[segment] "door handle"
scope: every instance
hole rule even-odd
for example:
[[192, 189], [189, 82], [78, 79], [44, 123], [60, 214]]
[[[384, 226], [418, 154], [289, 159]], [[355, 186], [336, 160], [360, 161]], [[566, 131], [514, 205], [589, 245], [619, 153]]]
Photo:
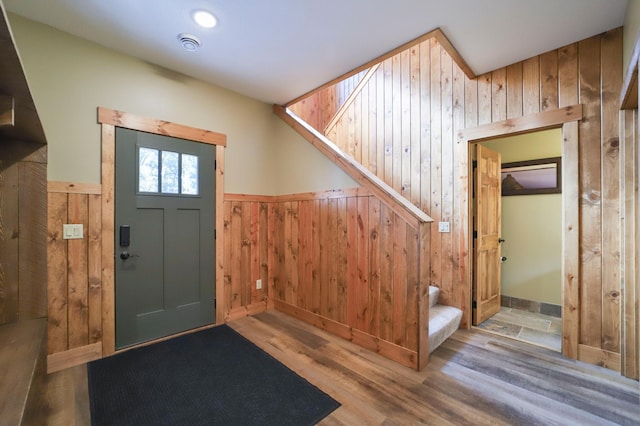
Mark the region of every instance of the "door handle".
[[501, 263], [504, 263], [507, 259], [507, 257], [506, 256], [502, 256], [500, 259]]
[[120, 253], [120, 257], [122, 260], [126, 260], [130, 258], [137, 258], [140, 256], [131, 254], [127, 251], [124, 251]]
[[498, 241], [498, 243], [502, 243], [505, 242], [505, 239], [499, 238]]

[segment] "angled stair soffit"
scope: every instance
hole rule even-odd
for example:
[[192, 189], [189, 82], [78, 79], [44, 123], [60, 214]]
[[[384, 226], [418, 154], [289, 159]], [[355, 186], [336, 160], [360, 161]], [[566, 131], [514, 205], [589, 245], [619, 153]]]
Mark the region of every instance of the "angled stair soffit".
[[[473, 71], [444, 34], [439, 27], [429, 32], [390, 51], [366, 63], [343, 75], [326, 83], [315, 89], [296, 98], [285, 104], [286, 108], [301, 101], [315, 93], [334, 85], [360, 72], [379, 65], [387, 59], [392, 57], [412, 47], [432, 38], [435, 38], [470, 80], [477, 77]], [[364, 77], [362, 81], [367, 81]]]
[[350, 157], [332, 142], [285, 107], [274, 105], [274, 113], [289, 125], [355, 180], [371, 191], [372, 194], [376, 196], [409, 224], [416, 229], [423, 223], [433, 222], [433, 219], [420, 209], [411, 203], [400, 194], [366, 168]]
[[379, 198], [410, 224], [417, 228], [420, 223], [434, 222], [432, 218], [355, 160], [350, 157], [326, 137], [287, 108], [315, 94], [357, 74], [367, 70], [365, 75], [323, 130], [331, 128], [340, 118], [343, 113], [367, 82], [378, 70], [381, 63], [390, 58], [427, 40], [435, 38], [470, 80], [476, 78], [475, 74], [449, 41], [442, 31], [438, 28], [391, 51], [291, 101], [284, 106], [274, 105], [274, 113], [282, 119], [348, 174]]
[[637, 36], [634, 47], [624, 79], [620, 100], [621, 109], [638, 109], [638, 76], [640, 65], [640, 30]]

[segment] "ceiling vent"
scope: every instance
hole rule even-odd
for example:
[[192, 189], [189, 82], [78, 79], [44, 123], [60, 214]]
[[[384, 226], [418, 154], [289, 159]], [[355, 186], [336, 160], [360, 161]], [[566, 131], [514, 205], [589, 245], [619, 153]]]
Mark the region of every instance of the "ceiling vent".
[[200, 40], [195, 36], [191, 34], [184, 33], [180, 33], [177, 37], [178, 40], [184, 49], [188, 51], [196, 51], [201, 45]]

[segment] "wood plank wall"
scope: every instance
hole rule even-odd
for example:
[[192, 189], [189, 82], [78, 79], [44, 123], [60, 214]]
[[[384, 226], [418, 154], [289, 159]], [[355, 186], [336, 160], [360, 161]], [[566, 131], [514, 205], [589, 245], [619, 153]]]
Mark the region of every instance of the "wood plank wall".
[[291, 107], [292, 111], [316, 129], [324, 129], [354, 90], [363, 77], [367, 74], [367, 70], [364, 70], [336, 84], [319, 91], [299, 102]]
[[[358, 189], [271, 197], [259, 197], [225, 194], [225, 254], [225, 303], [232, 305], [231, 312], [242, 312], [268, 295], [276, 308], [416, 369], [419, 344], [419, 312], [420, 248], [421, 234], [369, 192]], [[268, 293], [255, 289], [255, 281], [260, 277], [268, 286]]]
[[[59, 182], [49, 182], [48, 187], [47, 256], [48, 262], [48, 354], [50, 355], [85, 347], [102, 341], [102, 257], [101, 188], [99, 184], [76, 185]], [[83, 224], [83, 238], [63, 240], [63, 224]]]
[[[226, 194], [223, 206], [224, 281], [223, 299], [217, 301], [217, 308], [222, 310], [225, 321], [261, 312], [277, 304], [279, 309], [347, 338], [416, 369], [420, 343], [418, 331], [420, 322], [418, 284], [420, 276], [419, 263], [429, 260], [419, 249], [426, 238], [368, 192], [356, 189], [273, 197]], [[50, 372], [70, 366], [78, 360], [85, 361], [101, 357], [102, 329], [102, 239], [101, 218], [102, 198], [100, 185], [49, 182], [47, 240], [49, 293], [48, 348]], [[83, 224], [83, 239], [63, 240], [62, 235], [64, 223]], [[262, 289], [255, 288], [257, 279], [262, 280]], [[429, 333], [423, 320], [423, 333]]]
[[0, 325], [26, 319], [46, 317], [46, 187], [47, 147], [16, 141], [3, 140], [0, 157]]
[[621, 361], [621, 372], [627, 376], [638, 379], [640, 375], [640, 353], [638, 345], [640, 338], [640, 330], [638, 306], [638, 292], [639, 284], [637, 278], [638, 271], [636, 267], [636, 262], [638, 258], [637, 233], [638, 201], [638, 113], [637, 109], [624, 111], [621, 145], [621, 157], [623, 161], [623, 170], [621, 207], [624, 217], [621, 228], [623, 237], [622, 250], [623, 267], [622, 274], [623, 301], [622, 310], [622, 339], [625, 343]]
[[[224, 244], [224, 301], [218, 301], [218, 308], [223, 307], [225, 321], [263, 311], [267, 308], [267, 291], [270, 277], [269, 268], [269, 201], [272, 197], [256, 197], [232, 195], [226, 194], [224, 204], [224, 228], [223, 232]], [[257, 290], [256, 283], [257, 279], [262, 281], [262, 288]]]
[[[579, 181], [580, 203], [580, 264], [579, 356], [586, 360], [619, 369], [621, 304], [620, 216], [619, 96], [622, 83], [622, 29], [619, 28], [470, 79], [440, 44], [433, 38], [422, 42], [384, 61], [342, 118], [325, 134], [345, 151], [437, 221], [451, 221], [451, 232], [432, 234], [430, 283], [440, 286], [442, 303], [460, 307], [468, 304], [466, 292], [470, 255], [464, 242], [469, 240], [468, 223], [462, 223], [468, 203], [467, 180], [468, 147], [458, 143], [457, 135], [461, 130], [581, 103], [584, 109], [584, 119], [579, 122], [579, 145], [578, 176], [564, 176]], [[466, 317], [462, 326], [469, 325]]]

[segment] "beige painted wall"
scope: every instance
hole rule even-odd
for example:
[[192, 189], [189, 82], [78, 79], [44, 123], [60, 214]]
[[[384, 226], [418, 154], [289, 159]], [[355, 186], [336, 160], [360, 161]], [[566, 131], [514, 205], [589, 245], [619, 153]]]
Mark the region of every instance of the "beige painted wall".
[[625, 18], [623, 34], [623, 72], [626, 73], [635, 44], [640, 34], [640, 0], [628, 0], [628, 3]]
[[[502, 295], [556, 304], [561, 304], [562, 228], [562, 201], [561, 194], [545, 194], [541, 195], [507, 196], [502, 197], [502, 236], [505, 240], [502, 247], [502, 254], [508, 258], [502, 265]], [[550, 130], [485, 142], [484, 145], [501, 153], [503, 163], [532, 159], [561, 156], [561, 148], [562, 134], [560, 129]]]
[[[306, 140], [302, 139], [297, 133], [281, 120], [277, 118], [275, 135], [279, 145], [279, 165], [284, 171], [278, 175], [277, 187], [279, 191], [278, 195], [335, 189], [345, 189], [361, 186], [331, 162]], [[331, 167], [327, 167], [327, 162]], [[316, 188], [311, 190], [312, 186]]]
[[[49, 145], [48, 180], [96, 183], [100, 182], [100, 127], [97, 123], [97, 107], [101, 106], [227, 134], [228, 145], [225, 156], [225, 191], [233, 193], [276, 195], [294, 190], [301, 192], [354, 187], [354, 182], [336, 166], [317, 151], [272, 113], [272, 106], [219, 87], [158, 67], [15, 15], [9, 15], [10, 23]], [[308, 165], [294, 164], [298, 158]]]

